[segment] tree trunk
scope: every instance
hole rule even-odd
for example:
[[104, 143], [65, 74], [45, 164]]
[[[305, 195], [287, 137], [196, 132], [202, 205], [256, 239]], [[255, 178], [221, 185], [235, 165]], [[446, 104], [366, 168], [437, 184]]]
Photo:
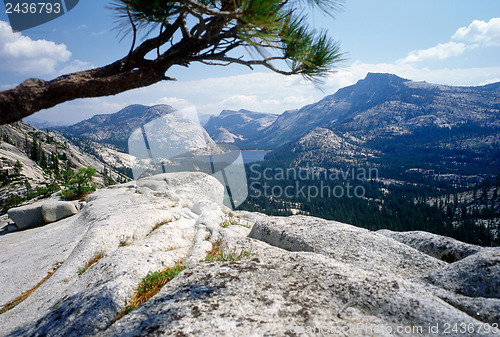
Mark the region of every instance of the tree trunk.
[[12, 123], [30, 115], [40, 110], [50, 108], [60, 103], [80, 98], [97, 97], [113, 95], [132, 89], [148, 86], [167, 78], [163, 74], [170, 67], [164, 64], [160, 66], [153, 62], [148, 66], [124, 71], [120, 69], [125, 62], [121, 60], [107, 66], [61, 76], [51, 81], [45, 81], [38, 79], [29, 79], [13, 89], [0, 92], [0, 124]]

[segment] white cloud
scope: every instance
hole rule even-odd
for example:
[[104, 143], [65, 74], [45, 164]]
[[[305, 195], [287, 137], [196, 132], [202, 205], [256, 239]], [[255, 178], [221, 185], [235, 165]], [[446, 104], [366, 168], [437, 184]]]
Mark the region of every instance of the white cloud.
[[0, 20], [0, 68], [3, 69], [17, 72], [23, 74], [37, 75], [54, 73], [56, 67], [59, 63], [68, 61], [71, 57], [71, 53], [64, 44], [57, 44], [51, 41], [43, 40], [34, 40], [19, 33], [13, 33], [10, 25], [6, 22]]
[[494, 82], [494, 79], [500, 77], [500, 66], [494, 67], [458, 68], [445, 68], [431, 69], [426, 67], [422, 67], [417, 64], [405, 63], [388, 63], [370, 64], [356, 61], [349, 67], [329, 77], [327, 83], [327, 93], [332, 93], [339, 88], [354, 84], [359, 80], [364, 78], [368, 72], [377, 73], [388, 73], [395, 74], [401, 77], [416, 81], [424, 81], [431, 83], [459, 86], [474, 86]]
[[258, 102], [257, 97], [256, 95], [245, 95], [239, 94], [237, 95], [233, 95], [226, 98], [221, 101], [220, 104], [230, 107], [240, 107], [246, 105], [253, 105]]
[[301, 95], [297, 96], [287, 96], [283, 98], [283, 103], [291, 104], [304, 105], [308, 104], [314, 101], [313, 97], [309, 95], [310, 96], [305, 97]]
[[468, 50], [480, 47], [500, 46], [500, 18], [493, 18], [487, 22], [479, 20], [475, 20], [467, 27], [462, 27], [457, 30], [451, 38], [453, 40], [445, 43], [440, 43], [432, 48], [411, 51], [406, 58], [396, 61], [399, 63], [412, 63], [431, 60], [442, 60], [462, 55]]
[[441, 43], [433, 47], [427, 49], [411, 51], [406, 58], [398, 61], [402, 63], [419, 62], [429, 60], [437, 59], [441, 60], [446, 59], [452, 57], [458, 56], [464, 53], [468, 48], [464, 43], [450, 42], [446, 43]]
[[477, 44], [483, 46], [500, 46], [500, 18], [492, 18], [487, 22], [480, 20], [475, 20], [467, 27], [460, 27], [452, 37], [452, 40], [457, 41], [461, 41], [470, 44]]
[[181, 109], [185, 107], [190, 105], [189, 101], [185, 99], [181, 98], [173, 97], [163, 97], [158, 100], [148, 105], [155, 105], [164, 104], [169, 105], [177, 109]]

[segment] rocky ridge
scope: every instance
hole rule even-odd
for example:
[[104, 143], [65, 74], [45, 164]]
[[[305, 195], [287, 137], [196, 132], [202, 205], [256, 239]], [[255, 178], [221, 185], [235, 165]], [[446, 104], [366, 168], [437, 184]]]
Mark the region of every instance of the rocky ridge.
[[135, 104], [126, 107], [118, 112], [111, 114], [96, 115], [91, 118], [70, 126], [59, 126], [51, 128], [57, 131], [74, 136], [88, 138], [93, 140], [107, 143], [117, 145], [121, 151], [125, 151], [127, 140], [133, 130], [144, 124], [154, 120], [160, 117], [173, 112], [173, 108], [167, 105], [144, 106], [144, 105]]
[[[59, 133], [52, 131], [41, 131], [26, 123], [21, 121], [8, 125], [0, 125], [0, 207], [4, 205], [8, 199], [14, 196], [24, 197], [29, 194], [28, 187], [32, 192], [39, 188], [52, 190], [55, 182], [54, 175], [54, 162], [57, 155], [58, 170], [61, 174], [66, 168], [74, 169], [92, 167], [98, 171], [95, 182], [99, 186], [104, 186], [102, 172], [106, 169], [107, 173], [118, 181], [128, 178], [122, 174], [111, 169], [109, 165], [81, 149]], [[39, 158], [44, 157], [47, 167], [41, 167], [43, 160], [34, 161], [32, 156], [34, 136], [38, 145]], [[110, 149], [106, 154], [111, 158], [115, 158], [117, 153]], [[19, 172], [15, 172], [14, 167], [17, 161], [22, 165]], [[4, 226], [4, 221], [0, 217], [0, 228]], [[131, 162], [129, 157], [122, 160]], [[35, 200], [40, 197], [34, 197]]]
[[270, 126], [278, 117], [279, 115], [257, 112], [242, 109], [237, 111], [231, 110], [224, 110], [217, 116], [212, 116], [204, 126], [207, 131], [214, 140], [221, 143], [233, 143], [236, 145], [242, 144], [250, 139], [253, 139], [260, 136], [264, 130]]
[[284, 112], [255, 138], [245, 143], [249, 148], [263, 146], [272, 149], [291, 141], [295, 141], [316, 127], [321, 127], [344, 133], [348, 132], [361, 139], [367, 140], [382, 137], [391, 137], [409, 134], [422, 127], [455, 128], [465, 123], [474, 123], [488, 130], [488, 134], [477, 139], [469, 138], [463, 146], [481, 146], [487, 138], [488, 145], [500, 142], [497, 129], [500, 125], [498, 117], [500, 98], [499, 83], [476, 87], [462, 87], [448, 86], [412, 81], [392, 74], [368, 73], [366, 77], [355, 84], [338, 90], [335, 94], [327, 96], [318, 102], [305, 106], [298, 110]]
[[[474, 328], [474, 336], [498, 336], [500, 332], [492, 326], [499, 323], [500, 301], [498, 290], [500, 278], [499, 248], [465, 247], [446, 238], [430, 234], [420, 235], [407, 234], [415, 240], [389, 237], [391, 233], [377, 233], [337, 222], [307, 216], [273, 217], [247, 212], [231, 212], [222, 205], [223, 187], [216, 179], [201, 173], [172, 173], [159, 175], [97, 191], [88, 197], [85, 205], [78, 214], [43, 226], [0, 236], [0, 283], [0, 307], [34, 286], [47, 275], [52, 275], [20, 304], [0, 314], [3, 336], [89, 336], [190, 335], [307, 336], [332, 334], [338, 336], [436, 336], [430, 326], [444, 331], [446, 324], [462, 323]], [[119, 319], [119, 314], [129, 303], [142, 279], [150, 272], [173, 266], [180, 262], [188, 267], [167, 284], [150, 300]], [[426, 248], [426, 242], [436, 242], [433, 249], [437, 251], [451, 247], [456, 251], [456, 262], [450, 263], [434, 257]], [[203, 262], [208, 252], [218, 245], [226, 259]], [[82, 273], [82, 267], [98, 253], [101, 258]], [[450, 330], [449, 336], [467, 336], [471, 334]]]

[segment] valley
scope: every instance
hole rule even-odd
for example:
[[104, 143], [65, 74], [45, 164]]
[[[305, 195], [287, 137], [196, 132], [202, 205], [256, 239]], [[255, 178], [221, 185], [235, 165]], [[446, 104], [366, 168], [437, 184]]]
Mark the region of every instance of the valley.
[[[500, 87], [498, 83], [480, 87], [453, 87], [409, 81], [391, 74], [370, 74], [353, 86], [344, 88], [320, 101], [297, 110], [283, 113], [257, 137], [239, 133], [219, 119], [221, 126], [238, 135], [242, 148], [262, 148], [271, 149], [264, 162], [247, 167], [248, 179], [253, 182], [249, 196], [242, 209], [282, 215], [302, 213], [350, 223], [369, 229], [420, 230], [451, 236], [464, 241], [490, 245], [499, 245], [500, 203], [498, 192], [500, 177]], [[281, 168], [292, 168], [314, 172], [317, 178], [307, 180], [266, 178], [263, 172]], [[337, 172], [350, 169], [363, 170], [377, 170], [376, 178], [358, 180], [351, 177], [322, 180], [320, 172]], [[345, 193], [323, 195], [317, 191], [346, 191], [357, 186], [365, 193], [360, 197], [349, 196]], [[303, 186], [312, 193], [312, 197], [303, 193], [283, 193], [286, 187], [300, 192]]]
[[[306, 214], [349, 223], [372, 230], [389, 229], [398, 231], [423, 230], [482, 245], [499, 245], [500, 207], [499, 188], [500, 180], [500, 87], [498, 83], [480, 87], [454, 87], [411, 81], [389, 74], [368, 74], [366, 78], [316, 103], [278, 115], [244, 110], [224, 110], [217, 116], [210, 117], [204, 126], [208, 133], [202, 142], [228, 144], [241, 149], [246, 166], [248, 197], [238, 209], [261, 212], [271, 215]], [[92, 159], [79, 166], [92, 165], [100, 172], [115, 172], [116, 177], [108, 181], [122, 181], [133, 177], [133, 169], [143, 160], [129, 150], [129, 138], [135, 130], [160, 118], [167, 119], [176, 110], [166, 105], [153, 106], [131, 105], [112, 115], [99, 115], [71, 126], [53, 127], [50, 134], [60, 145], [48, 145], [48, 132], [36, 131], [49, 159], [56, 152], [61, 158], [65, 146], [89, 155]], [[307, 179], [264, 173], [279, 170], [306, 172]], [[39, 164], [33, 165], [33, 180], [50, 181]], [[30, 137], [31, 143], [19, 138], [17, 144], [28, 158], [32, 141]], [[370, 173], [362, 176], [344, 173], [352, 171]], [[175, 132], [165, 128], [166, 133]], [[25, 133], [34, 134], [34, 129]], [[48, 165], [54, 165], [50, 159]]]

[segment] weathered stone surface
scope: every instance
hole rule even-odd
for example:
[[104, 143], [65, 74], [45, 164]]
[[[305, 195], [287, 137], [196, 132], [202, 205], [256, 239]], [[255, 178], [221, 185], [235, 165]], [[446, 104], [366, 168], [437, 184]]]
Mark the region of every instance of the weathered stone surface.
[[[43, 279], [57, 262], [65, 261], [74, 248], [81, 239], [87, 228], [87, 222], [79, 220], [79, 214], [74, 217], [69, 218], [53, 223], [23, 231], [18, 231], [0, 236], [0, 307], [12, 300], [22, 293], [30, 289]], [[2, 327], [8, 325], [5, 313], [1, 315]]]
[[[30, 231], [8, 234], [0, 237], [0, 260], [2, 264], [2, 284], [12, 284], [8, 287], [0, 287], [0, 296], [3, 305], [40, 281], [57, 261], [64, 262], [50, 278], [22, 303], [1, 315], [2, 323], [1, 336], [49, 335], [54, 336], [81, 336], [94, 335], [107, 327], [130, 300], [141, 280], [150, 271], [157, 271], [174, 264], [183, 259], [197, 261], [211, 248], [210, 242], [195, 239], [201, 237], [206, 238], [206, 228], [219, 229], [219, 224], [224, 214], [216, 202], [205, 197], [198, 201], [197, 213], [192, 212], [186, 205], [193, 205], [186, 186], [177, 186], [177, 190], [183, 188], [187, 194], [174, 200], [149, 193], [140, 194], [128, 184], [122, 188], [118, 187], [98, 191], [88, 197], [86, 206], [76, 215]], [[105, 256], [80, 276], [79, 271], [98, 252], [103, 252]], [[128, 246], [119, 246], [122, 240], [128, 241]], [[203, 223], [197, 224], [197, 219], [203, 218]], [[208, 177], [207, 181], [218, 181], [214, 178]]]
[[433, 284], [450, 291], [470, 297], [474, 297], [495, 298], [500, 299], [500, 247], [487, 249], [451, 264], [442, 269], [430, 272], [426, 278]]
[[169, 197], [174, 198], [180, 195], [187, 199], [199, 201], [201, 199], [216, 201], [219, 205], [223, 204], [224, 189], [217, 179], [213, 177], [200, 172], [180, 172], [175, 174], [169, 173], [161, 174], [141, 179], [137, 181], [137, 188], [142, 193], [148, 192]]
[[437, 287], [432, 288], [432, 285], [429, 285], [431, 290], [435, 295], [459, 310], [464, 312], [482, 322], [490, 324], [498, 324], [500, 321], [500, 299], [496, 298], [472, 297], [465, 296], [460, 294]]
[[484, 248], [480, 252], [453, 263], [442, 269], [431, 272], [423, 279], [435, 286], [429, 289], [437, 296], [462, 311], [477, 319], [490, 324], [498, 324], [500, 321], [500, 248]]
[[[412, 283], [393, 274], [365, 270], [316, 253], [304, 252], [287, 252], [253, 240], [240, 248], [252, 249], [253, 257], [235, 262], [213, 262], [199, 264], [186, 270], [168, 284], [150, 301], [112, 325], [101, 336], [181, 335], [206, 336], [290, 336], [294, 335], [371, 336], [431, 336], [428, 330], [429, 324], [444, 324], [453, 320], [471, 324], [479, 322], [428, 293], [423, 285]], [[479, 332], [476, 336], [489, 335]]]
[[11, 223], [7, 225], [7, 231], [11, 232], [19, 230], [18, 226], [15, 223]]
[[51, 201], [41, 204], [41, 210], [43, 218], [46, 223], [54, 222], [69, 216], [76, 214], [78, 211], [74, 203], [70, 202], [60, 201]]
[[44, 220], [42, 215], [41, 206], [38, 202], [37, 204], [27, 205], [23, 206], [9, 209], [8, 214], [9, 218], [15, 222], [19, 229], [25, 229], [33, 227], [44, 224]]
[[[258, 213], [236, 212], [232, 215], [220, 205], [221, 197], [213, 191], [205, 196], [198, 176], [192, 179], [183, 175], [171, 174], [159, 179], [149, 179], [149, 183], [128, 184], [98, 191], [88, 197], [86, 205], [77, 215], [28, 231], [0, 235], [0, 283], [9, 287], [0, 287], [0, 306], [38, 283], [57, 262], [63, 262], [51, 277], [23, 302], [1, 315], [0, 336], [140, 336], [144, 335], [259, 336], [440, 336], [445, 324], [464, 323], [477, 327], [498, 322], [498, 298], [471, 297], [494, 293], [494, 285], [500, 278], [495, 266], [483, 264], [497, 261], [495, 255], [478, 255], [492, 250], [485, 250], [452, 264], [441, 261], [386, 236], [344, 224], [310, 217], [269, 217]], [[146, 303], [116, 321], [117, 316], [129, 303], [141, 280], [150, 272], [171, 266], [180, 261], [189, 266]], [[491, 280], [474, 290], [478, 281], [452, 286], [443, 280], [468, 273], [475, 275], [486, 273]], [[219, 243], [225, 257], [243, 257], [232, 262], [202, 262], [208, 250]], [[83, 272], [78, 273], [98, 251], [105, 256]], [[224, 189], [208, 176], [201, 179], [221, 193]], [[473, 336], [499, 336], [489, 331], [475, 329]], [[233, 224], [222, 228], [221, 222], [232, 216]], [[430, 332], [429, 327], [437, 324], [441, 329], [438, 333]], [[445, 336], [471, 336], [452, 331]]]
[[454, 262], [476, 253], [483, 249], [483, 247], [462, 242], [448, 237], [421, 231], [396, 232], [384, 229], [376, 232], [378, 233], [387, 236], [410, 246], [438, 259], [448, 262]]
[[342, 262], [352, 264], [364, 269], [376, 269], [398, 273], [408, 276], [418, 276], [437, 268], [443, 267], [446, 263], [421, 253], [406, 245], [368, 230], [341, 223], [308, 216], [292, 216], [290, 217], [265, 217], [255, 223], [249, 236], [286, 250], [293, 251], [307, 251], [322, 254]]

